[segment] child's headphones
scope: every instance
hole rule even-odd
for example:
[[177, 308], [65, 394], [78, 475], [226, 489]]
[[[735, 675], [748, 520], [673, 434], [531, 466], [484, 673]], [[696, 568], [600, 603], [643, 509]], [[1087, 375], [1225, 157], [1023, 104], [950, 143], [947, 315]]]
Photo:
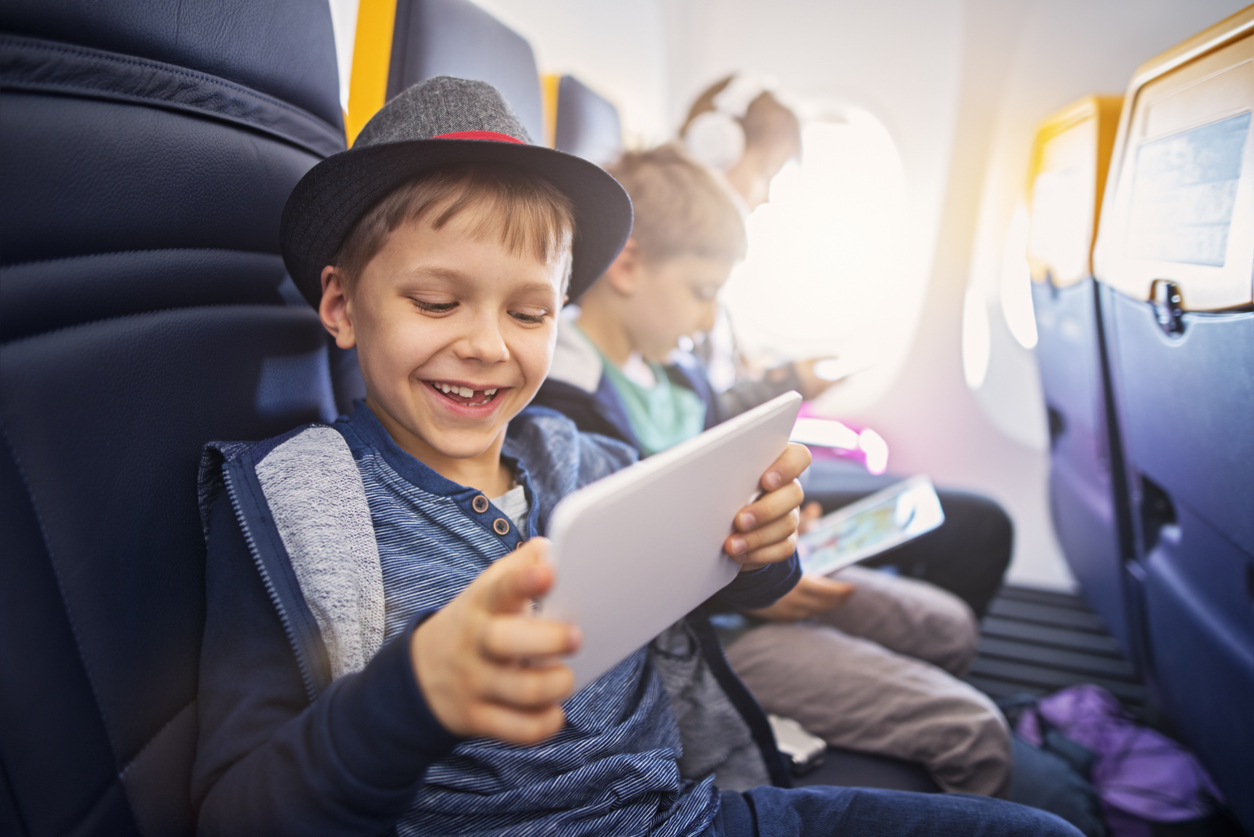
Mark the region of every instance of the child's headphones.
[[697, 115], [689, 122], [683, 136], [685, 147], [689, 154], [700, 163], [722, 172], [730, 170], [743, 157], [746, 142], [742, 122], [749, 106], [757, 97], [770, 89], [762, 80], [738, 74], [712, 99], [713, 109]]

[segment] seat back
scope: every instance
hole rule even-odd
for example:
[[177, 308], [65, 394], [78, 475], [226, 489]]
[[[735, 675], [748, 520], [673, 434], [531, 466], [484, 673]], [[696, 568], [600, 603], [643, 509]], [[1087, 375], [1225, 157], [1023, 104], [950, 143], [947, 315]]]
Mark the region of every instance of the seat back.
[[1254, 7], [1249, 8], [1141, 67], [1131, 83], [1113, 159], [1097, 254], [1103, 321], [1110, 354], [1114, 401], [1123, 439], [1135, 530], [1136, 572], [1143, 581], [1147, 632], [1155, 691], [1177, 731], [1211, 769], [1245, 827], [1254, 831], [1254, 717], [1248, 707], [1254, 691], [1254, 344], [1254, 131], [1250, 131], [1254, 105]]
[[1035, 349], [1050, 432], [1050, 503], [1055, 533], [1086, 598], [1133, 659], [1139, 657], [1139, 631], [1128, 608], [1124, 566], [1131, 553], [1131, 529], [1118, 428], [1109, 419], [1109, 376], [1091, 260], [1103, 193], [1122, 103], [1120, 96], [1089, 96], [1062, 109], [1043, 121], [1034, 142], [1030, 183], [1031, 219], [1028, 254], [1032, 270], [1032, 295], [1038, 338]]
[[397, 0], [387, 90], [388, 100], [410, 86], [433, 76], [446, 75], [487, 82], [498, 89], [513, 109], [534, 143], [542, 143], [544, 138], [540, 82], [533, 51], [525, 39], [469, 0]]
[[126, 0], [10, 0], [0, 7], [0, 162], [7, 198], [0, 205], [0, 521], [0, 683], [0, 831], [21, 834], [191, 834], [195, 826], [187, 789], [197, 733], [196, 688], [203, 609], [203, 538], [195, 487], [201, 447], [212, 439], [261, 439], [333, 413], [325, 333], [286, 277], [277, 246], [280, 211], [294, 183], [318, 160], [344, 146], [329, 8], [292, 0], [229, 0], [213, 4], [152, 4]]
[[609, 165], [621, 152], [623, 147], [622, 130], [618, 112], [613, 104], [571, 75], [562, 75], [557, 82], [556, 111], [554, 131], [554, 148], [579, 156], [601, 166]]

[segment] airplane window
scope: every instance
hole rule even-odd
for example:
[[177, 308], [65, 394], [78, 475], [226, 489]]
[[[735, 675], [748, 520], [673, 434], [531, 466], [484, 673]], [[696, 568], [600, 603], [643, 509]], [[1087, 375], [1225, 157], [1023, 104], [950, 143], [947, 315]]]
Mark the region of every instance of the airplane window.
[[721, 293], [746, 355], [761, 362], [826, 355], [879, 360], [907, 345], [913, 318], [900, 316], [903, 308], [912, 311], [917, 303], [902, 303], [903, 295], [922, 295], [923, 288], [909, 281], [901, 259], [906, 194], [904, 169], [892, 136], [871, 113], [849, 107], [840, 122], [809, 122], [803, 129], [803, 161], [788, 164], [771, 185], [770, 202], [753, 211], [748, 220], [749, 252]]
[[990, 234], [987, 246], [979, 246], [970, 273], [964, 299], [961, 338], [961, 355], [965, 382], [986, 416], [1008, 437], [1034, 450], [1045, 450], [1048, 440], [1044, 403], [1033, 354], [1038, 338], [1032, 301], [1031, 277], [1027, 251], [1031, 224], [1025, 201], [1019, 200], [1008, 214], [1003, 235]]
[[1026, 349], [1031, 349], [1037, 344], [1037, 334], [1031, 296], [1031, 283], [1030, 266], [1026, 255], [1030, 228], [1029, 217], [1025, 205], [1021, 204], [1014, 211], [1005, 241], [1000, 278], [1000, 299], [1002, 313], [1014, 338]]
[[991, 337], [986, 305], [983, 294], [979, 288], [972, 284], [967, 287], [964, 299], [962, 339], [962, 357], [964, 377], [969, 389], [979, 390], [983, 385], [988, 369], [991, 347]]
[[[1060, 170], [1043, 172], [1036, 177], [1032, 190], [1030, 225], [1026, 213], [1023, 222], [1030, 227], [1029, 250], [1039, 259], [1050, 266], [1056, 281], [1083, 276], [1088, 270], [1089, 246], [1093, 224], [1092, 209], [1093, 205], [1092, 190], [1096, 175], [1091, 164], [1074, 166]], [[1087, 207], [1087, 212], [1076, 211], [1076, 207]]]

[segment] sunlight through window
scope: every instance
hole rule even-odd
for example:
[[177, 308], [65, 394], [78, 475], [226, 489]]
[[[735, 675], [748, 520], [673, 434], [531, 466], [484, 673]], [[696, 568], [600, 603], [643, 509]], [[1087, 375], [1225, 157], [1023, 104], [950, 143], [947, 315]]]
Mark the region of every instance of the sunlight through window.
[[1021, 204], [1014, 210], [1005, 241], [1000, 279], [1000, 297], [1002, 313], [1013, 336], [1025, 349], [1031, 349], [1037, 344], [1037, 334], [1031, 295], [1031, 282], [1030, 267], [1026, 256], [1030, 225], [1026, 207]]
[[751, 358], [760, 362], [828, 355], [874, 360], [894, 343], [909, 339], [895, 314], [903, 291], [902, 242], [906, 195], [904, 171], [895, 144], [883, 125], [867, 111], [849, 108], [842, 123], [813, 122], [803, 130], [803, 162], [789, 164], [772, 183], [770, 203], [759, 208], [748, 218], [749, 252], [722, 293], [741, 344]]
[[964, 300], [962, 332], [962, 358], [965, 381], [971, 390], [979, 390], [983, 385], [988, 369], [991, 345], [991, 338], [986, 306], [982, 293], [975, 285], [968, 285]]

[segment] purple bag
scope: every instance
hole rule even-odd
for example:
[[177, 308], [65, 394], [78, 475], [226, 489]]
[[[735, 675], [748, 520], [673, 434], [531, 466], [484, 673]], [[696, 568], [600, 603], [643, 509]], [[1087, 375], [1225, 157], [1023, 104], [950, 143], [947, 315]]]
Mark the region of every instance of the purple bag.
[[1097, 755], [1090, 779], [1101, 801], [1104, 815], [1112, 837], [1151, 837], [1150, 822], [1180, 822], [1210, 815], [1223, 797], [1198, 759], [1179, 744], [1158, 733], [1133, 722], [1110, 691], [1088, 683], [1065, 689], [1040, 700], [1033, 709], [1021, 713], [1015, 730], [1038, 748], [1043, 742], [1042, 721]]

